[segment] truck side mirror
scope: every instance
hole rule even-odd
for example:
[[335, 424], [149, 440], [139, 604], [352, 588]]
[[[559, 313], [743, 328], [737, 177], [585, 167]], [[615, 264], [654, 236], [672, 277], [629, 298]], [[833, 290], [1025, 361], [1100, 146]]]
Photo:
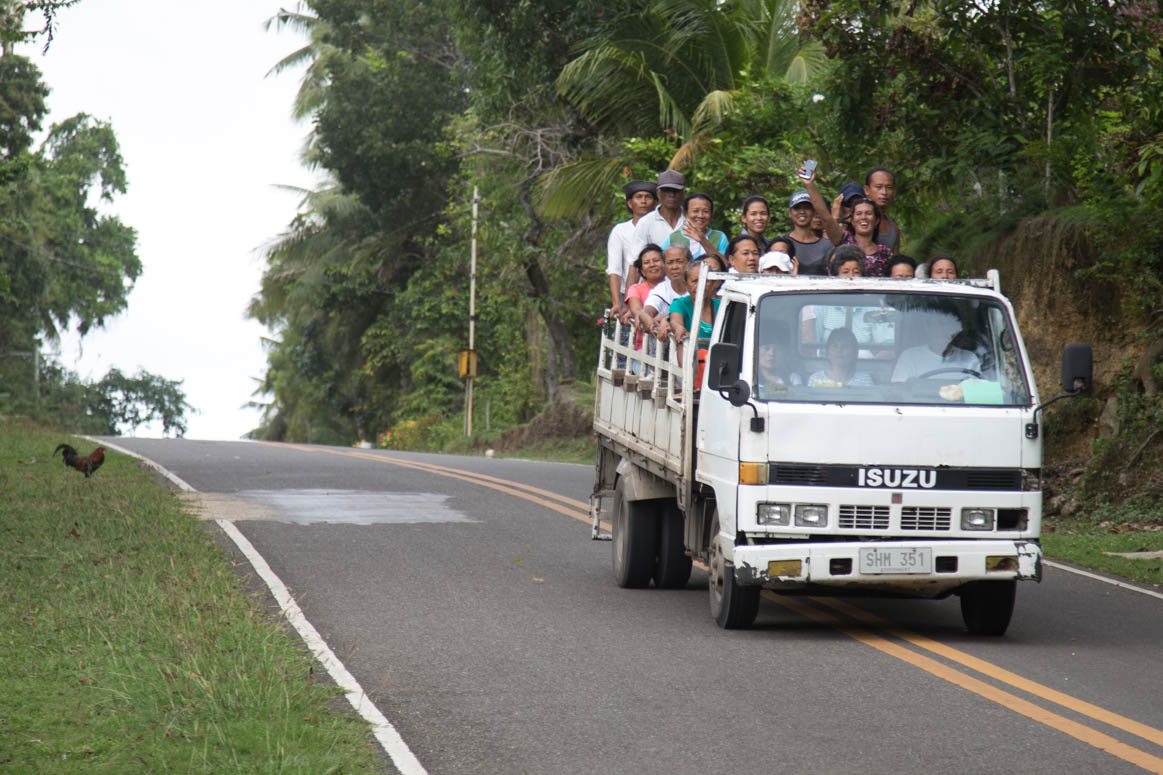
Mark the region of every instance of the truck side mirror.
[[1064, 346], [1061, 365], [1061, 384], [1064, 391], [1073, 394], [1085, 394], [1090, 392], [1092, 384], [1093, 366], [1092, 348], [1086, 343], [1069, 343]]
[[739, 378], [742, 360], [741, 348], [736, 343], [718, 342], [711, 347], [707, 364], [707, 384], [709, 388], [722, 394], [733, 406], [742, 406], [750, 399], [750, 389], [746, 382]]

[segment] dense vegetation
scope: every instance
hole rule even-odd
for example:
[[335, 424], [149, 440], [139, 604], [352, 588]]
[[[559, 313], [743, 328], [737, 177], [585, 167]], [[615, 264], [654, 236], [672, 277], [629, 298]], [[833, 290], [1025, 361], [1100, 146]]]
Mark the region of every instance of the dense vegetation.
[[[624, 217], [619, 185], [670, 166], [684, 170], [691, 188], [709, 192], [719, 205], [712, 226], [734, 233], [742, 197], [759, 192], [772, 199], [776, 230], [800, 159], [819, 158], [822, 182], [833, 190], [880, 164], [898, 172], [896, 215], [904, 226], [904, 251], [922, 258], [942, 250], [971, 263], [1034, 216], [1082, 234], [1092, 258], [1078, 271], [1118, 283], [1125, 324], [1154, 340], [1163, 322], [1163, 228], [1155, 214], [1163, 200], [1163, 92], [1159, 44], [1163, 31], [1157, 3], [1095, 0], [868, 2], [853, 0], [677, 0], [531, 3], [521, 0], [310, 0], [271, 21], [306, 33], [310, 42], [274, 69], [307, 62], [296, 112], [314, 126], [304, 162], [331, 174], [331, 186], [304, 194], [302, 210], [269, 254], [269, 267], [250, 314], [275, 330], [264, 391], [270, 400], [259, 437], [348, 443], [396, 428], [432, 447], [459, 432], [463, 390], [455, 371], [455, 351], [466, 346], [471, 191], [481, 190], [477, 341], [482, 371], [476, 401], [501, 424], [526, 420], [558, 386], [591, 366], [594, 321], [602, 308], [604, 240], [611, 225]], [[1120, 405], [1137, 416], [1158, 411], [1156, 363], [1152, 360], [1122, 387], [1140, 397]]]
[[[180, 384], [143, 371], [130, 378], [113, 368], [102, 380], [87, 382], [40, 355], [45, 340], [56, 340], [62, 330], [73, 328], [82, 336], [125, 309], [129, 292], [143, 268], [136, 252], [136, 232], [117, 218], [97, 211], [96, 202], [109, 202], [126, 190], [127, 181], [116, 137], [110, 125], [82, 113], [52, 126], [39, 143], [34, 143], [47, 113], [47, 88], [33, 62], [15, 53], [15, 44], [44, 40], [47, 47], [53, 38], [54, 12], [78, 0], [0, 0], [0, 413], [28, 414], [85, 433], [117, 433], [153, 420], [162, 423], [165, 433], [184, 434], [187, 405]], [[23, 22], [39, 17], [45, 22], [41, 29], [26, 30]]]

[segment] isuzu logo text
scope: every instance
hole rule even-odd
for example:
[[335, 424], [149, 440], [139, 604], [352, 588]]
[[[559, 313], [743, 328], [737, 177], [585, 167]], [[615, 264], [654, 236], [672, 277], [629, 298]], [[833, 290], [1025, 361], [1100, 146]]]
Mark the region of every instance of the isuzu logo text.
[[863, 487], [908, 488], [934, 488], [937, 483], [937, 470], [890, 468], [858, 468], [858, 486]]

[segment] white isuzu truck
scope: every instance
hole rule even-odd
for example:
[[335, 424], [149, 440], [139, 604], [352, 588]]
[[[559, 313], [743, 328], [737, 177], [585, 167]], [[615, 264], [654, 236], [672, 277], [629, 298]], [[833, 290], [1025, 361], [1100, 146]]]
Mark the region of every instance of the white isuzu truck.
[[[707, 281], [723, 281], [711, 337], [692, 346], [638, 344], [614, 319], [602, 326], [594, 420], [598, 449], [591, 513], [595, 538], [612, 538], [614, 576], [622, 587], [686, 586], [694, 559], [707, 564], [711, 615], [724, 629], [749, 627], [757, 615], [760, 590], [797, 594], [940, 598], [956, 594], [969, 632], [1001, 635], [1010, 623], [1018, 580], [1041, 580], [1041, 403], [1010, 303], [1001, 295], [996, 271], [983, 280], [950, 281], [805, 277], [708, 273], [704, 265], [694, 307], [700, 310]], [[1089, 391], [1092, 365], [1089, 345], [1069, 343], [1062, 354], [1062, 397]], [[609, 518], [610, 535], [601, 530], [603, 516]]]

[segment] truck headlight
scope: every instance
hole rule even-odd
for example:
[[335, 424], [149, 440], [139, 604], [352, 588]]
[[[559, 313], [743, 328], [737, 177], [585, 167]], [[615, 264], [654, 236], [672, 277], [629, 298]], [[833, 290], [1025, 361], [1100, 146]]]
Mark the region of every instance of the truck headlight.
[[782, 525], [786, 526], [790, 524], [791, 510], [791, 505], [784, 503], [760, 503], [757, 507], [757, 522], [762, 525]]
[[995, 509], [989, 508], [963, 508], [961, 511], [961, 528], [964, 530], [971, 530], [984, 531], [993, 530], [995, 522]]
[[826, 527], [828, 523], [828, 510], [826, 505], [806, 504], [797, 504], [795, 507], [795, 525], [803, 527]]

